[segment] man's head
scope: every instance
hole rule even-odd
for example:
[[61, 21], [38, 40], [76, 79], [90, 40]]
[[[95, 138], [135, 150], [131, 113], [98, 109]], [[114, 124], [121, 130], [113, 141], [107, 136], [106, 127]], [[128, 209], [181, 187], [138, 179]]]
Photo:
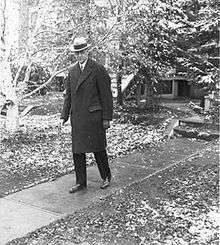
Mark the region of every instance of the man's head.
[[88, 52], [89, 54], [88, 50], [82, 50], [84, 51], [75, 52], [75, 56], [78, 62], [83, 63], [88, 57]]
[[72, 46], [71, 51], [73, 51], [78, 61], [78, 62], [83, 63], [88, 57], [89, 51], [88, 49], [91, 45], [87, 43], [86, 39], [82, 37], [77, 37], [79, 38], [75, 38], [73, 45], [73, 48]]

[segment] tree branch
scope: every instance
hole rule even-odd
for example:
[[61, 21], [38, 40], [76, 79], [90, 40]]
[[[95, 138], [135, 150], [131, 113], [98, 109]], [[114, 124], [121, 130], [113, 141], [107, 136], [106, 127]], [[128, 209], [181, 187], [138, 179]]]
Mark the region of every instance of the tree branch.
[[3, 0], [3, 5], [1, 11], [2, 9], [2, 17], [3, 21], [2, 26], [2, 30], [1, 37], [0, 37], [3, 43], [5, 43], [5, 35], [6, 21], [5, 13], [6, 9], [6, 0]]
[[110, 4], [111, 13], [116, 16], [115, 11], [114, 13], [114, 8], [111, 0], [108, 0], [109, 6]]
[[59, 35], [63, 35], [61, 34], [63, 33], [51, 30], [43, 30], [45, 31], [41, 31], [37, 33], [35, 33], [33, 37], [35, 38], [41, 34], [46, 33], [51, 33]]
[[43, 84], [41, 85], [37, 88], [31, 92], [27, 94], [26, 94], [21, 98], [24, 99], [31, 96], [46, 86], [52, 81], [55, 76], [63, 72], [67, 69], [69, 68], [67, 67], [65, 68], [64, 68], [58, 71], [54, 72], [52, 76]]
[[29, 80], [31, 72], [31, 67], [33, 63], [31, 60], [27, 68], [23, 82], [23, 83], [27, 83]]
[[19, 67], [18, 72], [17, 70], [16, 75], [13, 81], [13, 83], [16, 87], [18, 79], [24, 65], [23, 62]]
[[[71, 66], [67, 66], [69, 67], [66, 67], [58, 71], [57, 72], [55, 67], [53, 74], [51, 76], [45, 83], [41, 85], [37, 88], [31, 92], [27, 94], [26, 94], [21, 98], [23, 99], [31, 96], [46, 86], [51, 82], [52, 82], [53, 78], [57, 75], [63, 72], [69, 68]], [[90, 49], [88, 50], [91, 51], [96, 48], [108, 37], [112, 30], [114, 28], [118, 21], [116, 20], [115, 22], [108, 31], [105, 35], [98, 43], [98, 44]], [[69, 46], [71, 42], [74, 38], [74, 37], [70, 40], [69, 44]]]
[[115, 21], [115, 22], [104, 36], [98, 43], [98, 44], [89, 50], [90, 51], [91, 51], [96, 48], [108, 37], [112, 30], [115, 26], [117, 24], [118, 20]]

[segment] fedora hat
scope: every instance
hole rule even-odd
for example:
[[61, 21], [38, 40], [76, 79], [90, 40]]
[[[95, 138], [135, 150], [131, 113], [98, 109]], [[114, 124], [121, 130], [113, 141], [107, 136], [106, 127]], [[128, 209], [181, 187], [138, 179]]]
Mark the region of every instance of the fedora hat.
[[70, 48], [71, 51], [75, 52], [79, 52], [84, 50], [90, 47], [91, 45], [90, 43], [89, 45], [84, 37], [77, 37], [79, 38], [75, 38], [73, 44]]

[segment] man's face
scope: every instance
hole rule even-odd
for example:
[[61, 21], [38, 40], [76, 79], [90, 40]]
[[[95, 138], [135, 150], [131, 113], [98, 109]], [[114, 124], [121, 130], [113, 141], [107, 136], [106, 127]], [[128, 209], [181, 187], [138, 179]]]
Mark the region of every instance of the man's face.
[[88, 51], [86, 50], [82, 50], [84, 51], [75, 52], [75, 55], [78, 62], [83, 63], [88, 57]]

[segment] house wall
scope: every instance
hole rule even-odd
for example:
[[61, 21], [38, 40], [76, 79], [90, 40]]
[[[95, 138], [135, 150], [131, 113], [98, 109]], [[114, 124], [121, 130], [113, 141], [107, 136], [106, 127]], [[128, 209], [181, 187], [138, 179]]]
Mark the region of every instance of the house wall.
[[198, 88], [192, 85], [191, 87], [190, 96], [191, 98], [200, 99], [205, 95], [204, 91], [200, 88]]
[[[179, 79], [177, 80], [172, 80], [172, 93], [166, 94], [159, 94], [158, 97], [160, 98], [173, 99], [178, 98], [179, 94], [179, 83], [184, 82], [188, 81], [187, 80]], [[188, 96], [191, 98], [199, 99], [203, 97], [204, 95], [204, 91], [202, 89], [195, 86], [189, 81], [188, 82], [189, 87], [189, 92]]]
[[[157, 88], [158, 93], [156, 96], [157, 98], [174, 99], [179, 97], [177, 96], [182, 96], [192, 98], [199, 98], [203, 97], [204, 93], [201, 88], [198, 88], [194, 86], [191, 80], [185, 79], [182, 77], [176, 77], [173, 79], [166, 79], [162, 80], [162, 82]], [[112, 77], [112, 86], [113, 96], [116, 97], [117, 95], [117, 88], [116, 79]], [[130, 78], [128, 75], [127, 79], [123, 78], [124, 83], [128, 84], [134, 79], [133, 75], [132, 74]], [[141, 93], [141, 98], [145, 100], [144, 88], [142, 88]], [[181, 87], [183, 89], [180, 91]], [[172, 84], [172, 89], [171, 87]]]
[[172, 90], [173, 98], [179, 97], [178, 96], [178, 81], [174, 80], [173, 81], [173, 85]]

